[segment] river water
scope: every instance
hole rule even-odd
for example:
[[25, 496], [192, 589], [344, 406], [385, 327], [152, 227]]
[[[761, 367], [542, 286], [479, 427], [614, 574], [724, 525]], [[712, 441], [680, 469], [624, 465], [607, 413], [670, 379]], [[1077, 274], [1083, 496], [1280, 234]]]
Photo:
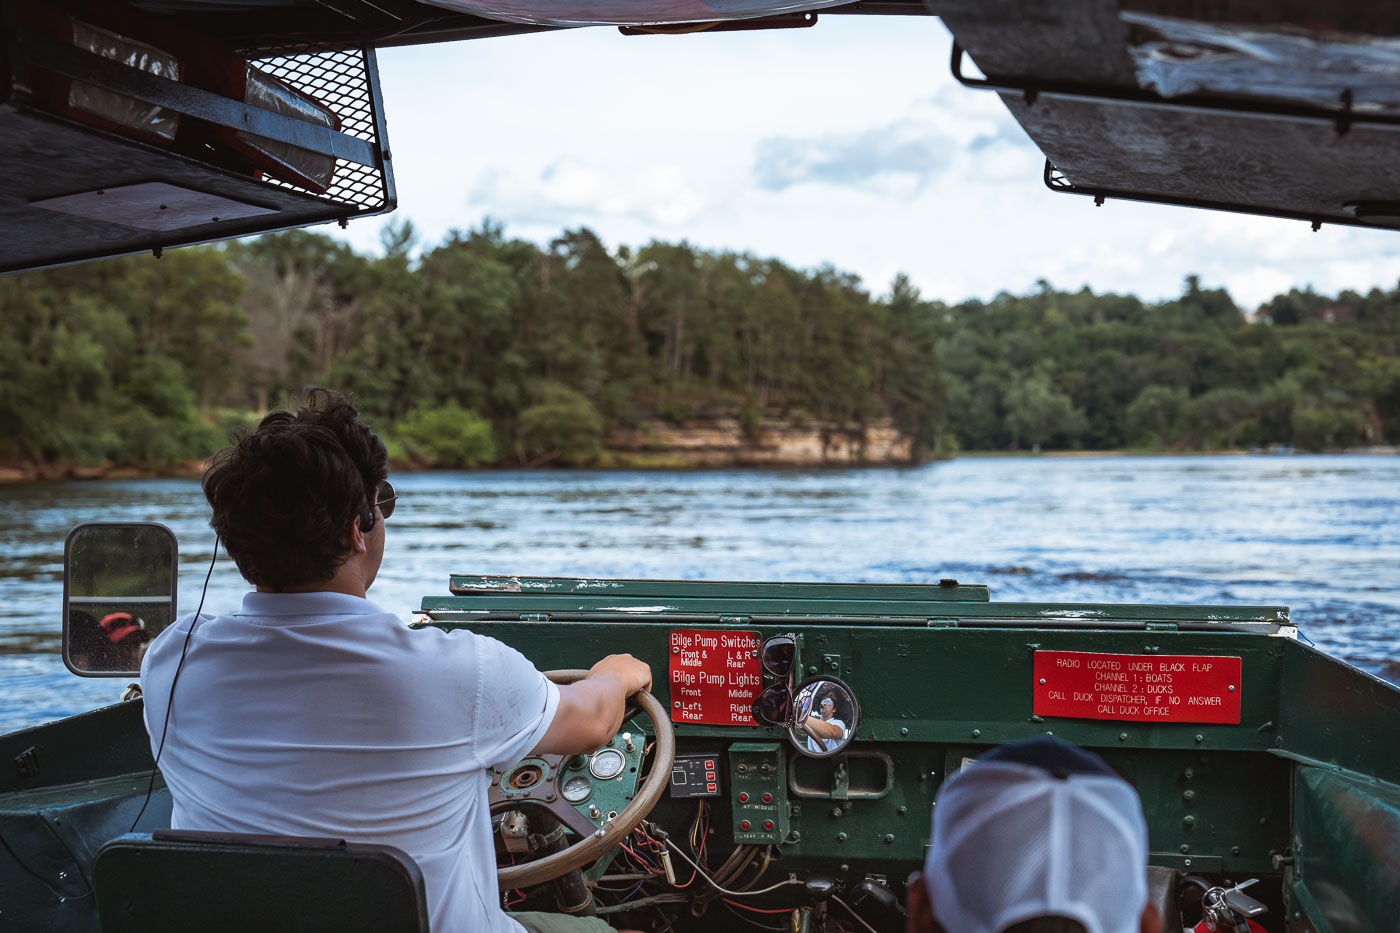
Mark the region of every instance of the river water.
[[[1305, 635], [1319, 647], [1395, 683], [1400, 677], [1400, 456], [968, 458], [905, 469], [807, 471], [422, 473], [393, 477], [402, 498], [389, 523], [385, 562], [369, 597], [407, 617], [425, 595], [445, 594], [450, 572], [726, 580], [934, 582], [943, 577], [990, 585], [994, 601], [1288, 605]], [[181, 547], [181, 611], [194, 610], [214, 544], [205, 503], [194, 479], [51, 483], [0, 489], [0, 732], [40, 723], [115, 701], [125, 681], [72, 676], [60, 661], [62, 545], [69, 527], [84, 520], [157, 520], [173, 528]], [[229, 559], [221, 555], [208, 588], [206, 611], [234, 609], [246, 587]]]

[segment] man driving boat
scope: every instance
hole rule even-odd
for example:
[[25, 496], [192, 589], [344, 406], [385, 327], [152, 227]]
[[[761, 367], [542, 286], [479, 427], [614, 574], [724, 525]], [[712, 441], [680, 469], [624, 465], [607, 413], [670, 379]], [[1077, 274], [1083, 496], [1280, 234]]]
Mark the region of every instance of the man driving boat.
[[[387, 480], [387, 452], [347, 399], [331, 391], [313, 388], [297, 412], [275, 411], [213, 459], [202, 480], [214, 528], [245, 579], [255, 586], [235, 613], [184, 617], [154, 640], [141, 667], [146, 727], [172, 800], [172, 828], [331, 837], [397, 846], [415, 859], [424, 877], [431, 930], [516, 933], [523, 927], [500, 908], [485, 771], [533, 754], [587, 754], [609, 740], [621, 725], [627, 696], [652, 685], [649, 667], [627, 654], [605, 657], [578, 683], [556, 687], [512, 647], [465, 630], [413, 629], [365, 598], [385, 552], [385, 525], [398, 497]], [[518, 915], [530, 930], [607, 930], [601, 920], [553, 915]]]
[[819, 753], [837, 750], [846, 734], [846, 723], [835, 717], [835, 706], [833, 696], [829, 693], [818, 702], [818, 715], [809, 715], [804, 721], [802, 727], [807, 734], [807, 743], [810, 750]]

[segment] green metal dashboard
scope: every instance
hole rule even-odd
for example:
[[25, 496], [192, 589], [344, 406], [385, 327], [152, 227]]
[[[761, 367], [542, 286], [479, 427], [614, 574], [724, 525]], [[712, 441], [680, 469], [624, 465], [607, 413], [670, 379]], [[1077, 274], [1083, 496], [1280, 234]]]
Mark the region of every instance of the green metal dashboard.
[[[1400, 754], [1392, 740], [1400, 717], [1400, 691], [1308, 646], [1282, 607], [1058, 605], [990, 602], [987, 588], [946, 582], [930, 586], [710, 583], [453, 576], [450, 597], [424, 598], [418, 623], [466, 627], [517, 647], [541, 669], [578, 667], [610, 653], [628, 652], [651, 664], [657, 698], [672, 709], [678, 757], [715, 757], [717, 794], [711, 798], [713, 845], [774, 844], [784, 871], [828, 871], [846, 885], [874, 872], [896, 883], [923, 861], [934, 794], [947, 776], [995, 744], [1049, 733], [1098, 752], [1139, 790], [1148, 820], [1151, 864], [1183, 872], [1268, 879], [1275, 923], [1294, 914], [1322, 930], [1329, 897], [1339, 917], [1372, 917], [1379, 930], [1400, 916], [1394, 838], [1387, 859], [1367, 863], [1365, 886], [1347, 894], [1348, 849], [1374, 852], [1376, 825], [1398, 826]], [[783, 730], [763, 725], [719, 725], [686, 721], [677, 665], [677, 632], [724, 636], [795, 634], [801, 672], [838, 674], [858, 696], [862, 718], [854, 741], [838, 757], [809, 759], [792, 746]], [[1062, 660], [1074, 654], [1101, 664], [1175, 669], [1185, 714], [1169, 722], [1145, 709], [1097, 700], [1143, 700], [1102, 679], [1092, 681], [1093, 699], [1072, 716], [1043, 715], [1046, 685], [1037, 657]], [[1221, 715], [1208, 684], [1178, 671], [1234, 658], [1238, 677], [1220, 695], [1238, 711]], [[651, 817], [667, 828], [688, 825], [695, 803], [672, 788]], [[1131, 691], [1172, 689], [1130, 684]]]
[[[466, 628], [513, 645], [542, 670], [585, 667], [607, 654], [626, 652], [650, 663], [656, 696], [673, 715], [677, 766], [649, 821], [679, 839], [706, 814], [705, 844], [716, 861], [743, 845], [764, 851], [770, 878], [828, 876], [845, 892], [872, 878], [900, 898], [905, 877], [923, 862], [934, 795], [948, 776], [993, 745], [1048, 733], [1097, 751], [1139, 790], [1148, 822], [1150, 861], [1157, 871], [1261, 882], [1250, 890], [1268, 905], [1267, 931], [1394, 930], [1400, 906], [1400, 690], [1308, 646], [1281, 607], [1051, 605], [991, 602], [986, 588], [946, 582], [927, 586], [660, 582], [456, 576], [448, 596], [425, 598], [414, 624]], [[129, 828], [145, 794], [151, 763], [139, 702], [128, 702], [0, 738], [0, 929], [99, 930], [89, 876], [93, 852]], [[781, 634], [793, 636], [799, 675], [837, 675], [859, 699], [860, 717], [848, 746], [827, 758], [805, 755], [784, 730], [747, 719], [753, 647]], [[601, 825], [631, 797], [636, 782], [617, 778], [645, 771], [649, 723], [635, 715], [602, 754], [523, 763], [494, 778], [496, 796], [528, 797], [543, 779], [574, 803], [580, 830]], [[709, 693], [696, 694], [687, 665], [705, 667], [713, 650], [737, 672]], [[706, 929], [716, 921], [684, 909], [695, 887], [663, 894], [679, 929]], [[167, 826], [170, 803], [157, 777], [155, 795], [138, 829]], [[586, 878], [601, 885], [620, 868], [601, 864]], [[897, 917], [870, 914], [875, 929], [898, 929]], [[802, 897], [788, 889], [770, 898], [778, 908]]]

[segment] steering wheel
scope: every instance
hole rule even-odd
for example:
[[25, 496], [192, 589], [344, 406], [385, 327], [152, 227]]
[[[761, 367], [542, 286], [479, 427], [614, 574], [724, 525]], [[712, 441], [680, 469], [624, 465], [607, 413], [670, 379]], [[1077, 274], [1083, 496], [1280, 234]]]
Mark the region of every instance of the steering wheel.
[[[524, 864], [498, 868], [498, 885], [501, 890], [529, 887], [548, 881], [595, 861], [627, 837], [652, 810], [669, 782], [675, 754], [674, 731], [665, 707], [648, 692], [640, 691], [630, 699], [650, 720], [655, 735], [654, 756], [650, 772], [628, 804], [612, 819], [599, 828], [556, 792], [493, 801], [492, 810], [512, 809], [526, 802], [543, 807], [577, 835], [577, 840], [565, 849]], [[588, 676], [585, 669], [545, 671], [545, 676], [556, 684], [571, 684]], [[544, 759], [550, 774], [544, 783], [552, 782], [559, 773], [561, 762], [572, 756], [531, 756]]]

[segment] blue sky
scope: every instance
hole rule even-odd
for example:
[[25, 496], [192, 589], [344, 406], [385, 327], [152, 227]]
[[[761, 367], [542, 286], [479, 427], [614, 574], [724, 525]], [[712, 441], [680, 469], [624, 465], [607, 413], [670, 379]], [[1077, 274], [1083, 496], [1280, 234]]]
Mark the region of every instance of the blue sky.
[[[430, 246], [452, 229], [476, 227], [489, 214], [512, 235], [545, 243], [566, 228], [588, 225], [612, 246], [684, 239], [704, 248], [749, 251], [805, 267], [828, 263], [859, 275], [872, 293], [885, 293], [895, 272], [905, 271], [928, 297], [950, 301], [1028, 290], [1041, 277], [1058, 287], [1131, 292], [1150, 300], [1180, 294], [1182, 276], [1194, 272], [1250, 307], [1296, 284], [1327, 292], [1395, 286], [1400, 277], [1400, 234], [1329, 226], [1316, 233], [1300, 222], [1111, 201], [1099, 209], [1088, 199], [1054, 194], [1041, 185], [1042, 156], [993, 94], [962, 89], [948, 74], [949, 34], [936, 18], [828, 16], [811, 29], [705, 35], [625, 37], [608, 27], [382, 51], [379, 58], [401, 205], [392, 219], [410, 219]], [[363, 220], [341, 234], [359, 249], [376, 250], [382, 220]]]

